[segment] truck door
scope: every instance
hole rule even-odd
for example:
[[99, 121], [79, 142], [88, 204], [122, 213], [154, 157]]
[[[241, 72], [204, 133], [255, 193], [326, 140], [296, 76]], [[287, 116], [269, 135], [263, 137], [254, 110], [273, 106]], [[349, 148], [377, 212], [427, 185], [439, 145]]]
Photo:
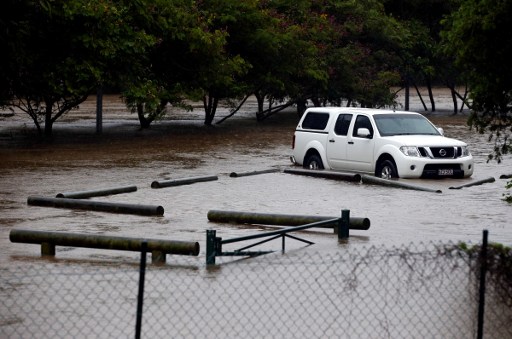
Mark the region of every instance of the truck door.
[[332, 169], [341, 170], [345, 169], [345, 165], [347, 158], [347, 136], [349, 128], [352, 118], [353, 114], [347, 114], [343, 113], [338, 115], [334, 128], [329, 132], [328, 141], [326, 148], [327, 157], [329, 165]]
[[[352, 130], [348, 137], [347, 154], [347, 158], [349, 162], [349, 170], [369, 172], [372, 172], [372, 166], [374, 154], [374, 129], [368, 116], [359, 114], [355, 119], [354, 125]], [[369, 129], [370, 135], [366, 137], [358, 136], [357, 131], [361, 128]]]

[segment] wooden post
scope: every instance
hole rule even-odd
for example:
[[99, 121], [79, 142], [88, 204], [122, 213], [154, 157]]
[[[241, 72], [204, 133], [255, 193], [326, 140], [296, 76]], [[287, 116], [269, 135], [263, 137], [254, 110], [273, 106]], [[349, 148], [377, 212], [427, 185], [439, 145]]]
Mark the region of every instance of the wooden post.
[[56, 246], [53, 244], [49, 242], [42, 242], [41, 245], [41, 255], [44, 256], [55, 256], [56, 252]]

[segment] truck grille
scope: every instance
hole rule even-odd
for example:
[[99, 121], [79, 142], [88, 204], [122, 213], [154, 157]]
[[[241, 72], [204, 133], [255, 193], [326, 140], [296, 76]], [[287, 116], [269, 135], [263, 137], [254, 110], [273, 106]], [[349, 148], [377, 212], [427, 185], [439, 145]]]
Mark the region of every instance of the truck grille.
[[421, 155], [425, 157], [429, 157], [437, 159], [452, 159], [457, 158], [462, 156], [462, 147], [457, 147], [448, 146], [446, 147], [420, 147], [419, 150]]

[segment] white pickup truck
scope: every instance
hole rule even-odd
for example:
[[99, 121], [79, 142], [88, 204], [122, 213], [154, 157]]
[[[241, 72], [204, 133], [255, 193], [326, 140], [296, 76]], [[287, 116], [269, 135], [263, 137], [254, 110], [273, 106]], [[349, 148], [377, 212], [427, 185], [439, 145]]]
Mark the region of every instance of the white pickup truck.
[[473, 173], [474, 167], [473, 158], [466, 143], [443, 136], [443, 130], [435, 127], [429, 120], [419, 113], [360, 108], [330, 107], [307, 108], [294, 133], [292, 162], [310, 169], [326, 169], [373, 174], [378, 177], [388, 178], [470, 177]]

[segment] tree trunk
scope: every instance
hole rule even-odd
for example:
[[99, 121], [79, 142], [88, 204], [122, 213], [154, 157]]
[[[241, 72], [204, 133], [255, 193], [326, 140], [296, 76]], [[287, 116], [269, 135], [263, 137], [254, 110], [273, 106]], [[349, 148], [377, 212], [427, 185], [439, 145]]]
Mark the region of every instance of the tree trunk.
[[209, 93], [209, 94], [203, 96], [203, 103], [205, 111], [205, 117], [204, 124], [208, 126], [211, 126], [216, 113], [216, 111], [218, 104], [218, 100], [220, 100], [216, 97], [215, 97]]
[[144, 129], [145, 129], [149, 128], [151, 121], [144, 116], [144, 106], [142, 103], [138, 103], [137, 106], [137, 112], [141, 128]]
[[423, 99], [418, 87], [417, 86], [415, 82], [414, 85], [414, 86], [420, 100], [422, 104], [425, 111], [428, 111], [428, 109]]
[[455, 86], [451, 87], [450, 88], [450, 89], [452, 97], [454, 107], [453, 112], [454, 112], [453, 115], [456, 115], [458, 112], [458, 107], [457, 96], [454, 87]]
[[432, 90], [432, 86], [431, 81], [429, 77], [427, 77], [426, 80], [427, 87], [430, 101], [431, 105], [431, 111], [433, 112], [437, 111], [436, 110], [435, 102]]
[[404, 109], [405, 111], [409, 111], [409, 110], [410, 104], [409, 106], [410, 94], [409, 81], [408, 77], [406, 77], [405, 82], [405, 96]]
[[52, 116], [53, 102], [50, 100], [45, 100], [46, 109], [45, 110], [45, 122], [44, 133], [45, 137], [51, 137], [52, 135], [52, 129], [53, 125]]
[[261, 95], [258, 91], [253, 95], [255, 95], [257, 102], [258, 109], [257, 114], [262, 114], [264, 109], [264, 105], [265, 95]]

